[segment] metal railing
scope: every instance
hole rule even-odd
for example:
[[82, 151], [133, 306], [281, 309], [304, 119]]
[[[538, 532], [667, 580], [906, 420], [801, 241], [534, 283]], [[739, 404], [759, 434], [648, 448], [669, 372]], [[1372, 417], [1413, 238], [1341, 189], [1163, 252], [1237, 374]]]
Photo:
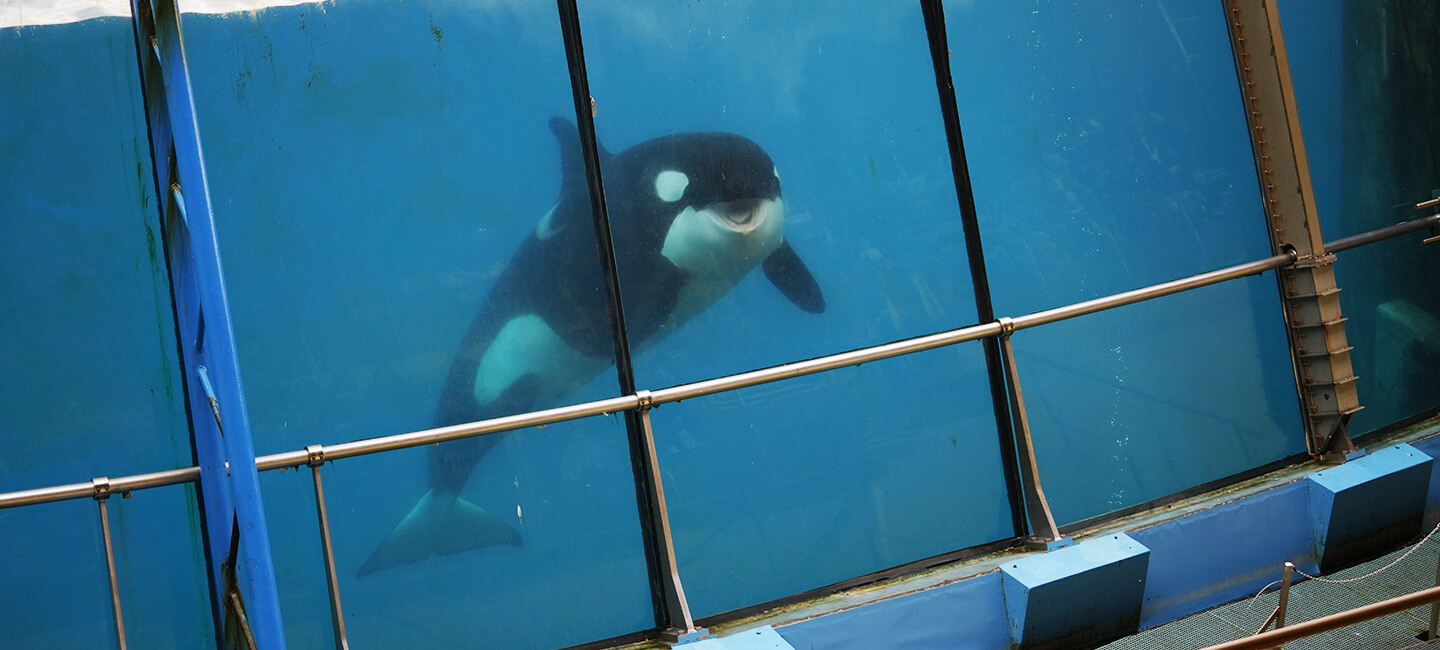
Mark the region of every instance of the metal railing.
[[[633, 410], [638, 411], [648, 431], [648, 410], [657, 406], [901, 356], [995, 336], [1008, 348], [1008, 337], [1015, 331], [1032, 328], [1285, 267], [1301, 261], [1292, 250], [1282, 254], [1113, 295], [1056, 308], [846, 352], [655, 390], [639, 390], [634, 394], [486, 420], [329, 445], [311, 445], [303, 449], [256, 457], [257, 472], [309, 466], [314, 474], [318, 520], [338, 648], [346, 646], [324, 497], [318, 468], [327, 462]], [[201, 476], [197, 466], [112, 479], [98, 478], [90, 481], [0, 494], [0, 509], [94, 497], [101, 507], [102, 524], [106, 524], [105, 499], [114, 493], [128, 494], [142, 489], [196, 482]], [[1342, 239], [1326, 245], [1327, 252], [1345, 250], [1426, 229], [1440, 227], [1440, 213]], [[1048, 505], [1043, 515], [1031, 514], [1031, 527], [1053, 542], [1058, 536], [1053, 520], [1048, 521]], [[1027, 473], [1024, 487], [1027, 500], [1044, 501], [1037, 473]], [[661, 498], [662, 526], [666, 552], [674, 553]], [[1029, 438], [1022, 407], [1016, 409], [1017, 435]], [[1034, 466], [1033, 446], [1023, 446], [1021, 464]], [[1012, 358], [1010, 382], [1017, 406], [1021, 403]], [[117, 592], [113, 596], [117, 630], [123, 629]], [[689, 609], [684, 607], [684, 622], [694, 631]], [[679, 590], [679, 575], [671, 577]], [[1285, 634], [1299, 632], [1296, 625]]]

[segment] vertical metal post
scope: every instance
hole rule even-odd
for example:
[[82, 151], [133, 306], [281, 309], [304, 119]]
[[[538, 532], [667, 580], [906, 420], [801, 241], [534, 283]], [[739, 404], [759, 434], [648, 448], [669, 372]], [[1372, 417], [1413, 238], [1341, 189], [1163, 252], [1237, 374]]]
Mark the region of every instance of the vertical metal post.
[[253, 638], [257, 646], [266, 650], [284, 649], [285, 641], [252, 440], [230, 316], [179, 16], [175, 0], [131, 0], [138, 63], [149, 132], [157, 201], [169, 276], [189, 419], [201, 476], [199, 491], [212, 590], [212, 608], [218, 639]]
[[1277, 6], [1273, 0], [1224, 0], [1224, 5], [1251, 135], [1274, 253], [1294, 250], [1299, 262], [1278, 272], [1294, 368], [1303, 411], [1309, 453], [1323, 462], [1342, 462], [1357, 449], [1347, 434], [1351, 416], [1361, 409], [1353, 375], [1333, 267], [1335, 257], [1324, 249]]
[[688, 604], [679, 573], [654, 437], [649, 414], [652, 402], [650, 390], [637, 391], [640, 402], [638, 417], [650, 474], [649, 479], [654, 488], [655, 516], [660, 542], [663, 547], [662, 568], [666, 573], [668, 581], [664, 593], [668, 609], [680, 617], [673, 622], [680, 624], [661, 631], [663, 638], [673, 643], [687, 642], [701, 638], [708, 634], [707, 630], [696, 628]]
[[[1287, 613], [1288, 602], [1293, 575], [1295, 568], [1292, 562], [1286, 562], [1284, 566], [1281, 589], [1278, 606], [1262, 625], [1256, 633], [1257, 635], [1266, 632], [1273, 621], [1277, 630], [1284, 627]], [[1268, 647], [1268, 649], [1278, 650], [1283, 648], [1283, 644]]]
[[1287, 611], [1291, 585], [1295, 568], [1294, 564], [1290, 562], [1285, 562], [1282, 580], [1281, 591], [1276, 617], [1276, 630], [1285, 626]]
[[[1428, 629], [1428, 635], [1425, 640], [1433, 641], [1437, 639], [1437, 627], [1440, 627], [1440, 602], [1432, 604]], [[1437, 556], [1437, 569], [1435, 586], [1440, 587], [1440, 556]]]
[[120, 650], [125, 650], [127, 645], [115, 564], [113, 550], [112, 537], [108, 518], [107, 503], [110, 492], [110, 483], [107, 477], [92, 478], [93, 496], [98, 505], [104, 547], [105, 551], [115, 627], [117, 646]]
[[[971, 280], [975, 298], [978, 322], [985, 323], [995, 320], [994, 312], [973, 190], [968, 168], [949, 58], [950, 54], [942, 0], [920, 0], [924, 17], [949, 150]], [[992, 409], [997, 427], [1003, 472], [1010, 504], [1013, 529], [1018, 537], [1030, 532], [1027, 527], [1014, 432], [1008, 412], [1007, 390], [999, 343], [996, 339], [986, 338], [982, 341], [992, 401]]]
[[336, 650], [348, 650], [348, 642], [345, 630], [331, 541], [326, 502], [324, 495], [321, 474], [321, 467], [324, 463], [324, 448], [320, 445], [311, 445], [306, 448], [309, 457], [308, 464], [312, 471], [320, 536], [330, 602], [334, 638]]
[[[643, 392], [646, 403], [638, 412], [626, 411], [626, 426], [651, 588], [656, 621], [662, 635], [673, 643], [686, 642], [705, 636], [705, 630], [696, 630], [680, 585], [654, 448], [648, 413], [648, 392]], [[622, 394], [636, 393], [617, 268], [604, 192], [604, 185], [593, 118], [594, 105], [589, 88], [576, 0], [557, 0], [557, 9], [571, 80], [572, 96], [594, 220], [601, 271], [605, 284], [619, 387]]]
[[1027, 542], [1027, 546], [1043, 550], [1051, 550], [1068, 545], [1071, 541], [1060, 534], [1042, 488], [1036, 459], [1010, 336], [1014, 329], [1012, 318], [1000, 318], [1001, 334], [999, 340], [1005, 366], [1012, 420], [1014, 426], [1020, 473], [1025, 499], [1025, 506], [1032, 535]]

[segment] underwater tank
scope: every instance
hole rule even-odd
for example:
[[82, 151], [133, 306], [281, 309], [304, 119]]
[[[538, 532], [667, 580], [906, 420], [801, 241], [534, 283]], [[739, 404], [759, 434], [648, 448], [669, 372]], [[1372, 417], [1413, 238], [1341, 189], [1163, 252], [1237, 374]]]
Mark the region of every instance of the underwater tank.
[[[202, 465], [203, 427], [221, 419], [265, 457], [637, 395], [993, 323], [1276, 255], [1227, 19], [1221, 2], [1135, 0], [1101, 10], [1074, 1], [978, 2], [580, 2], [339, 0], [325, 3], [164, 2], [154, 15], [183, 25], [183, 62], [156, 47], [162, 68], [187, 70], [186, 84], [147, 76], [149, 52], [125, 4], [0, 2], [4, 174], [0, 174], [0, 360], [0, 494]], [[266, 547], [268, 588], [240, 561], [245, 606], [269, 601], [284, 644], [301, 649], [335, 644], [328, 575], [343, 598], [345, 633], [353, 647], [562, 647], [635, 641], [679, 619], [669, 571], [682, 578], [685, 614], [716, 623], [853, 585], [1015, 545], [1033, 533], [1022, 466], [1028, 443], [1056, 526], [1073, 529], [1306, 459], [1308, 425], [1275, 270], [1012, 333], [1031, 441], [1019, 443], [994, 336], [658, 404], [560, 422], [314, 464], [323, 482], [333, 567], [327, 566], [305, 454], [253, 479], [267, 534], [248, 537], [236, 516], [236, 544]], [[85, 499], [0, 508], [0, 647], [113, 646], [109, 554], [130, 645], [184, 648], [226, 644], [225, 555], [215, 491], [189, 480], [106, 500], [108, 534]], [[1432, 34], [1440, 12], [1419, 1], [1279, 3], [1319, 219], [1326, 242], [1408, 220], [1439, 185]], [[1359, 439], [1436, 411], [1440, 327], [1434, 254], [1410, 236], [1343, 253], [1335, 266], [1362, 405], [1348, 432]], [[209, 412], [191, 348], [223, 331], [232, 337], [246, 424]], [[183, 264], [209, 250], [221, 265], [226, 313], [206, 309], [198, 336], [184, 304]], [[158, 116], [183, 103], [203, 152], [168, 151]], [[202, 169], [205, 186], [172, 199], [167, 155]], [[212, 250], [177, 244], [175, 220], [213, 223]]]

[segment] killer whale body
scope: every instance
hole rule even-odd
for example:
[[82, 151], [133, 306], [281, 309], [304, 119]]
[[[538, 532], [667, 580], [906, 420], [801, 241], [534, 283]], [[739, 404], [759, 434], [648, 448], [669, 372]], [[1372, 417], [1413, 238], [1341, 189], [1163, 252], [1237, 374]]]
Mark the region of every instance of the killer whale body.
[[[783, 214], [778, 173], [768, 155], [751, 140], [728, 133], [682, 133], [652, 139], [616, 154], [600, 149], [613, 242], [628, 335], [633, 351], [643, 350], [709, 307], [757, 265], [793, 304], [810, 313], [821, 313], [826, 306], [817, 281], [782, 235]], [[563, 176], [557, 202], [521, 244], [488, 293], [459, 346], [437, 406], [435, 426], [481, 420], [553, 406], [614, 364], [613, 342], [577, 130], [570, 121], [555, 117], [548, 123], [560, 146]], [[494, 545], [519, 545], [523, 541], [514, 529], [459, 496], [476, 464], [504, 434], [492, 434], [431, 447], [428, 459], [428, 491], [359, 568], [356, 577], [426, 559]]]

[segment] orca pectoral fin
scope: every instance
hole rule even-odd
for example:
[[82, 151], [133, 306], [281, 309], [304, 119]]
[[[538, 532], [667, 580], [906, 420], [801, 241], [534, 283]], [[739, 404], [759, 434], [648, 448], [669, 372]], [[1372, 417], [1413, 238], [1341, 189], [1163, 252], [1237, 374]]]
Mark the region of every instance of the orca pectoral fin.
[[766, 276], [791, 302], [804, 311], [811, 313], [822, 313], [825, 309], [825, 301], [817, 282], [807, 267], [787, 241], [782, 241], [781, 245], [763, 261], [763, 268]]
[[445, 555], [501, 544], [518, 545], [522, 543], [518, 533], [482, 509], [464, 500], [442, 491], [430, 490], [393, 529], [357, 571], [357, 578], [379, 571], [421, 561], [435, 554]]

